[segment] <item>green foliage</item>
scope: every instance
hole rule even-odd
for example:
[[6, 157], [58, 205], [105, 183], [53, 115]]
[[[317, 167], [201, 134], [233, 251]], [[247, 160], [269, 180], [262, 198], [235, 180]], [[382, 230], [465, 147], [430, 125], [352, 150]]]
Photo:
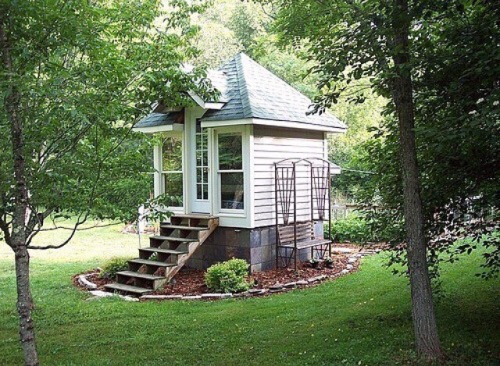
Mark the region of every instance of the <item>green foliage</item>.
[[117, 272], [123, 271], [128, 269], [128, 261], [130, 258], [115, 257], [110, 259], [101, 266], [102, 270], [99, 275], [101, 278], [114, 279]]
[[231, 0], [216, 0], [211, 2], [211, 6], [202, 14], [196, 17], [194, 21], [203, 31], [199, 33], [196, 39], [196, 44], [201, 52], [192, 59], [192, 63], [207, 65], [214, 68], [233, 57], [236, 53], [243, 51], [249, 55], [253, 55], [253, 51], [257, 46], [257, 39], [264, 34], [266, 25], [269, 21], [259, 5], [252, 2], [239, 2]]
[[208, 288], [214, 291], [226, 293], [227, 292], [239, 292], [249, 290], [250, 285], [246, 278], [247, 278], [249, 265], [245, 260], [233, 258], [227, 261], [213, 265], [207, 269], [205, 277], [205, 282]]
[[79, 216], [79, 224], [90, 217], [131, 220], [136, 217], [137, 207], [149, 198], [151, 189], [150, 163], [151, 141], [142, 134], [132, 132], [133, 125], [148, 113], [153, 102], [160, 101], [172, 106], [191, 103], [183, 91], [192, 90], [206, 97], [210, 88], [204, 80], [206, 73], [201, 67], [186, 72], [182, 65], [198, 53], [191, 43], [198, 29], [190, 23], [190, 16], [201, 9], [199, 3], [181, 0], [170, 3], [165, 11], [161, 2], [152, 0], [137, 2], [118, 0], [89, 3], [83, 0], [69, 2], [42, 0], [34, 2], [1, 2], [0, 7], [0, 24], [5, 34], [11, 64], [0, 62], [0, 93], [3, 105], [0, 111], [0, 222], [4, 231], [8, 230], [14, 208], [14, 182], [11, 132], [12, 110], [22, 127], [26, 182], [29, 193], [30, 216], [28, 226], [28, 241], [42, 228], [45, 219], [58, 219], [61, 213]]
[[367, 241], [371, 241], [371, 233], [369, 227], [363, 217], [356, 215], [352, 214], [345, 218], [336, 220], [332, 222], [331, 229], [331, 236], [335, 242], [347, 242], [362, 243]]
[[[392, 236], [387, 232], [387, 228], [384, 226], [382, 231], [377, 227], [378, 221], [372, 219], [372, 218], [369, 214], [357, 213], [351, 213], [345, 218], [332, 221], [331, 230], [331, 237], [336, 242], [351, 242], [361, 244], [369, 242], [379, 242], [388, 240]], [[329, 227], [325, 224], [325, 231]]]

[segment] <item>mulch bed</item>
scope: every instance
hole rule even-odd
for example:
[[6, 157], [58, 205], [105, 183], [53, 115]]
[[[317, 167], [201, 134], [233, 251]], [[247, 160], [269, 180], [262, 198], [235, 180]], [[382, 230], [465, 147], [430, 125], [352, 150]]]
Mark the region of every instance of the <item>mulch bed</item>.
[[[304, 280], [321, 275], [325, 275], [329, 277], [340, 274], [341, 271], [346, 268], [347, 262], [347, 256], [338, 255], [333, 258], [334, 262], [334, 268], [319, 268], [321, 269], [312, 268], [306, 263], [301, 263], [296, 273], [293, 268], [282, 268], [253, 273], [248, 279], [256, 284], [252, 288], [261, 289], [268, 288], [277, 284], [284, 284]], [[152, 294], [163, 295], [199, 295], [210, 292], [204, 282], [205, 271], [193, 269], [183, 268], [175, 277], [171, 284], [166, 284], [162, 290], [157, 290]]]
[[[353, 244], [343, 244], [343, 248], [353, 249], [353, 252], [349, 254], [334, 254], [332, 258], [334, 262], [333, 268], [327, 268], [321, 264], [319, 268], [312, 268], [308, 262], [300, 263], [296, 272], [293, 268], [282, 268], [252, 273], [249, 279], [255, 283], [253, 288], [258, 289], [268, 288], [277, 284], [284, 284], [301, 280], [305, 280], [322, 275], [332, 278], [338, 277], [347, 266], [349, 257], [356, 254], [362, 248]], [[156, 291], [151, 294], [162, 295], [199, 295], [210, 292], [204, 282], [205, 271], [201, 270], [186, 268], [182, 268], [171, 282], [165, 285], [164, 288]], [[94, 273], [86, 278], [97, 285], [99, 290], [103, 290], [105, 284], [114, 282], [113, 279], [100, 278], [98, 273], [99, 269], [95, 269], [90, 271], [73, 276], [73, 281], [74, 285], [80, 288], [85, 289], [78, 281], [78, 276], [82, 274]], [[350, 272], [357, 270], [359, 262], [351, 263], [353, 267]], [[375, 246], [370, 246], [370, 249], [375, 249]]]

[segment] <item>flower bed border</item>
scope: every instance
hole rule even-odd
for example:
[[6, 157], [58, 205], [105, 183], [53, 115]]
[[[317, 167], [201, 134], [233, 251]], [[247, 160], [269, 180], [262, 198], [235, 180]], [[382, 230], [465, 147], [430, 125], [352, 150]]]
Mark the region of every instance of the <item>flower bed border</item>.
[[282, 284], [278, 283], [266, 288], [258, 289], [253, 289], [240, 293], [206, 293], [199, 295], [182, 295], [178, 294], [160, 295], [143, 295], [139, 298], [130, 296], [118, 295], [108, 292], [97, 290], [98, 286], [88, 279], [97, 273], [97, 271], [81, 274], [74, 276], [74, 283], [85, 289], [94, 296], [87, 300], [92, 300], [97, 298], [117, 296], [122, 299], [128, 301], [171, 301], [175, 300], [179, 301], [206, 300], [219, 300], [231, 298], [249, 298], [254, 297], [267, 296], [278, 293], [282, 293], [297, 289], [301, 289], [314, 287], [323, 282], [342, 277], [350, 273], [357, 271], [360, 259], [366, 256], [380, 253], [380, 249], [371, 250], [371, 249], [362, 248], [358, 253], [351, 253], [347, 258], [347, 263], [344, 269], [339, 272], [332, 275], [321, 275]]

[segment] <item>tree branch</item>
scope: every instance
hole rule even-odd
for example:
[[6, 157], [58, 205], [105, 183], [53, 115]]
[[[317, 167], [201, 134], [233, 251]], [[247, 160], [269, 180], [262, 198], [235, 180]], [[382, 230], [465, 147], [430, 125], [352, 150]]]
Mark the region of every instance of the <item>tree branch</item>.
[[[91, 230], [97, 228], [101, 228], [119, 225], [123, 223], [119, 222], [116, 222], [118, 223], [113, 223], [101, 225], [95, 225], [88, 227], [83, 228], [79, 228], [75, 231], [82, 231]], [[72, 227], [56, 226], [56, 227], [40, 229], [39, 232], [53, 231], [58, 230], [74, 230], [74, 228]]]
[[4, 239], [7, 245], [13, 248], [12, 244], [11, 243], [11, 238], [10, 234], [9, 225], [1, 216], [0, 219], [0, 228], [2, 231], [4, 235]]
[[71, 233], [67, 239], [65, 241], [58, 245], [38, 246], [29, 246], [30, 249], [39, 250], [58, 249], [63, 247], [69, 243], [74, 236], [78, 228], [81, 224], [85, 223], [89, 215], [88, 211], [83, 219], [84, 220], [80, 220], [82, 216], [82, 214], [78, 217], [77, 221], [74, 226]]

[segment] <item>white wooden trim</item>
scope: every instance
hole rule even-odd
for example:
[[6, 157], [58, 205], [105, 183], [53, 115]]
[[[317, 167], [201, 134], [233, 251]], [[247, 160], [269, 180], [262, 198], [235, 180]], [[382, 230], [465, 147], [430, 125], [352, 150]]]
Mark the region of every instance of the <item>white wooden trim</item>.
[[[154, 161], [156, 165], [157, 169], [154, 188], [155, 192], [155, 197], [165, 193], [165, 189], [164, 185], [163, 174], [165, 173], [163, 169], [163, 156], [162, 145], [156, 145], [154, 148]], [[185, 178], [186, 174], [185, 163], [185, 134], [181, 131], [175, 131], [168, 134], [167, 137], [169, 136], [181, 138], [182, 144], [182, 170], [178, 173], [182, 173], [183, 181], [183, 206], [169, 206], [165, 208], [166, 210], [178, 213], [184, 213], [186, 205], [186, 189]]]
[[171, 132], [182, 132], [184, 129], [184, 124], [179, 124], [175, 123], [173, 124], [150, 127], [134, 127], [132, 130], [137, 132], [148, 133]]
[[208, 110], [208, 109], [215, 110], [219, 110], [223, 108], [225, 104], [226, 103], [218, 102], [207, 102], [205, 103], [204, 104], [204, 108]]
[[249, 148], [248, 155], [248, 159], [250, 163], [248, 174], [249, 189], [248, 194], [249, 201], [250, 203], [248, 211], [249, 219], [249, 226], [253, 228], [255, 224], [255, 171], [255, 162], [254, 158], [255, 154], [254, 141], [253, 125], [248, 125], [247, 128]]
[[218, 102], [206, 102], [200, 97], [195, 93], [191, 91], [188, 91], [188, 94], [193, 100], [197, 104], [202, 108], [207, 110], [209, 109], [220, 110], [225, 104], [226, 103]]
[[[253, 210], [251, 207], [253, 204], [251, 200], [252, 193], [252, 184], [253, 184], [251, 171], [252, 167], [250, 137], [251, 126], [239, 125], [241, 126], [219, 126], [213, 129], [213, 152], [212, 177], [215, 183], [212, 184], [213, 210], [214, 215], [220, 216], [220, 226], [247, 228], [251, 228], [252, 214]], [[220, 181], [218, 171], [218, 153], [217, 136], [221, 133], [241, 133], [242, 139], [242, 167], [244, 187], [244, 210], [239, 210], [221, 209], [219, 204], [220, 200]]]
[[346, 128], [335, 127], [331, 127], [302, 122], [284, 121], [280, 121], [272, 119], [247, 118], [245, 119], [238, 119], [223, 121], [201, 121], [201, 127], [219, 127], [226, 126], [249, 125], [254, 125], [269, 126], [281, 128], [291, 128], [303, 130], [321, 131], [339, 133], [346, 133]]
[[153, 148], [153, 164], [154, 170], [155, 170], [153, 175], [154, 177], [154, 196], [157, 197], [161, 195], [162, 194], [161, 189], [162, 189], [161, 176], [161, 146], [156, 144]]
[[324, 131], [338, 133], [346, 133], [346, 128], [331, 127], [300, 122], [286, 121], [271, 120], [261, 119], [253, 119], [253, 124], [260, 125], [270, 126], [275, 127], [286, 128], [303, 129], [307, 130]]
[[221, 127], [234, 126], [252, 124], [253, 124], [251, 118], [249, 119], [230, 120], [224, 121], [201, 121], [201, 126], [204, 128], [217, 128]]
[[[200, 118], [206, 111], [198, 106], [185, 108], [185, 121], [186, 129], [185, 133], [186, 159], [184, 165], [185, 177], [186, 175], [185, 183], [187, 187], [186, 192], [187, 201], [185, 206], [187, 214], [188, 213], [196, 212], [194, 207], [196, 194], [196, 173], [195, 169], [196, 165], [196, 119]], [[209, 186], [209, 211], [211, 211], [210, 202], [214, 199], [210, 192], [211, 188]], [[208, 153], [210, 154], [211, 145], [209, 139], [208, 144]], [[211, 157], [209, 154], [209, 168], [211, 163]], [[209, 171], [209, 178], [211, 174], [212, 168]], [[213, 185], [212, 184], [209, 179], [209, 185]]]
[[332, 167], [331, 170], [331, 175], [336, 175], [341, 174], [341, 167]]

